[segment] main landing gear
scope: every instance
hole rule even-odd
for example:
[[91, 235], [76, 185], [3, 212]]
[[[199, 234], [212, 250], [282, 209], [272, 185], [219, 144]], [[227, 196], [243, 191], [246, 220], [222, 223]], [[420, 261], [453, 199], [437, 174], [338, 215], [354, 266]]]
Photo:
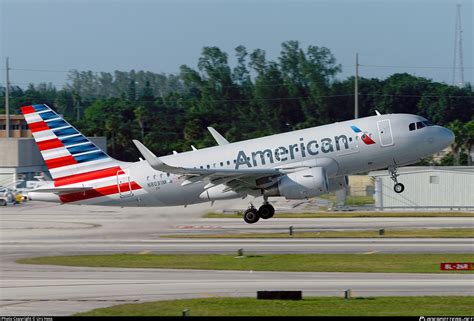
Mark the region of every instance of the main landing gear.
[[398, 168], [395, 166], [390, 166], [388, 169], [390, 176], [390, 177], [394, 182], [394, 191], [397, 193], [402, 193], [404, 190], [404, 186], [403, 184], [398, 182], [397, 178], [399, 175], [397, 172]]
[[264, 202], [264, 204], [257, 210], [251, 203], [249, 208], [245, 211], [243, 216], [246, 223], [252, 224], [257, 222], [260, 218], [264, 219], [268, 219], [274, 216], [275, 211], [274, 207], [270, 204], [269, 204], [267, 199], [265, 197]]

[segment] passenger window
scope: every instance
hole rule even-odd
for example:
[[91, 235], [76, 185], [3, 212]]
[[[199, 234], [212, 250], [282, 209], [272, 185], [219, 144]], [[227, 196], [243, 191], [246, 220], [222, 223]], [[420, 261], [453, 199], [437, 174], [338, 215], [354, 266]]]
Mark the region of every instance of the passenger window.
[[230, 161], [227, 161], [227, 165], [230, 165]]
[[420, 129], [426, 126], [421, 122], [418, 122], [416, 123], [417, 129]]
[[223, 162], [220, 162], [220, 166], [222, 167], [224, 165]]
[[409, 130], [412, 131], [416, 129], [415, 127], [415, 123], [411, 123], [410, 125], [409, 123]]

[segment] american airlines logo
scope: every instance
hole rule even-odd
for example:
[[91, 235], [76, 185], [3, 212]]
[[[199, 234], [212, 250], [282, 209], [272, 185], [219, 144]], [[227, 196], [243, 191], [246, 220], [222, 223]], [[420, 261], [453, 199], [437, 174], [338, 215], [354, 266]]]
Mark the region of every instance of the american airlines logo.
[[375, 141], [372, 140], [370, 136], [369, 136], [367, 132], [362, 132], [357, 126], [353, 125], [351, 127], [354, 132], [360, 137], [363, 142], [367, 145], [375, 144]]
[[334, 136], [334, 139], [326, 138], [321, 139], [319, 144], [318, 140], [312, 140], [306, 143], [303, 138], [299, 138], [299, 143], [291, 144], [288, 146], [280, 146], [274, 149], [257, 150], [250, 153], [249, 156], [242, 150], [239, 151], [236, 159], [235, 169], [239, 169], [240, 166], [246, 166], [249, 168], [260, 165], [272, 164], [276, 162], [282, 162], [295, 159], [296, 158], [304, 158], [310, 156], [315, 156], [321, 153], [325, 154], [344, 149], [349, 149], [349, 142], [346, 135]]

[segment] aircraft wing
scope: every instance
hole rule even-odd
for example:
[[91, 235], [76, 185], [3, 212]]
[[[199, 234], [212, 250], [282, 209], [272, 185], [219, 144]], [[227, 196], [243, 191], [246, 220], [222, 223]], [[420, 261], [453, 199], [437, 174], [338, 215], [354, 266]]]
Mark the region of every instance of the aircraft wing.
[[[181, 185], [187, 185], [205, 179], [209, 181], [205, 188], [209, 188], [216, 185], [221, 184], [227, 185], [231, 189], [235, 190], [244, 189], [259, 189], [262, 187], [257, 187], [256, 182], [259, 178], [268, 177], [276, 177], [285, 173], [285, 169], [268, 168], [270, 169], [210, 169], [188, 168], [168, 165], [155, 155], [145, 146], [140, 142], [134, 139], [133, 142], [145, 159], [153, 169], [164, 172], [168, 172], [174, 174], [181, 175], [187, 179]], [[273, 180], [268, 180], [268, 184], [273, 184]]]

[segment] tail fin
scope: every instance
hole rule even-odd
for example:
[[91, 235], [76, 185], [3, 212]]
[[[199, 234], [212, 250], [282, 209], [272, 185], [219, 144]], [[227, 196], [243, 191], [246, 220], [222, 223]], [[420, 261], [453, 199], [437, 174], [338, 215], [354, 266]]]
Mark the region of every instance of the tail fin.
[[79, 177], [89, 175], [93, 172], [101, 173], [109, 171], [113, 172], [120, 169], [120, 162], [110, 157], [54, 111], [48, 106], [44, 104], [25, 106], [20, 109], [25, 118], [53, 179], [56, 181], [66, 180], [70, 181], [71, 177]]

